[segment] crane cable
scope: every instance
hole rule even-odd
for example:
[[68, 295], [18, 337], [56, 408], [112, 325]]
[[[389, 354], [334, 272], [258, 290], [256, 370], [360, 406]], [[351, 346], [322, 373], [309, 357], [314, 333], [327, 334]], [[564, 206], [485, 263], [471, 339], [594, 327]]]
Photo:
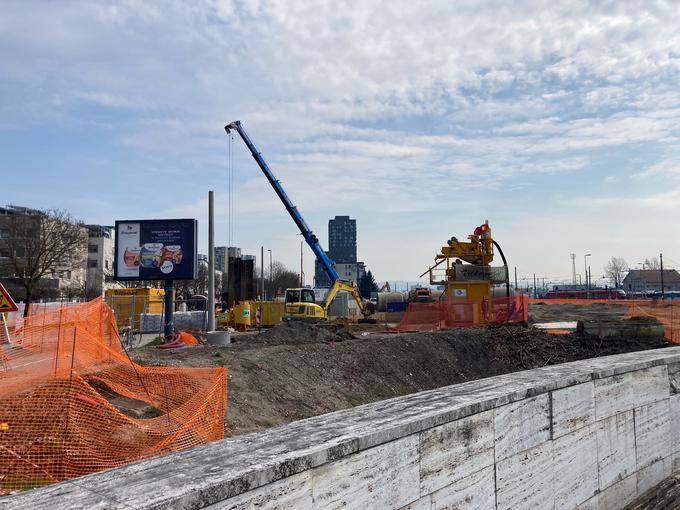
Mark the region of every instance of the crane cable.
[[229, 158], [228, 181], [228, 245], [229, 247], [233, 246], [233, 210], [234, 212], [233, 205], [233, 134], [230, 134], [229, 139]]

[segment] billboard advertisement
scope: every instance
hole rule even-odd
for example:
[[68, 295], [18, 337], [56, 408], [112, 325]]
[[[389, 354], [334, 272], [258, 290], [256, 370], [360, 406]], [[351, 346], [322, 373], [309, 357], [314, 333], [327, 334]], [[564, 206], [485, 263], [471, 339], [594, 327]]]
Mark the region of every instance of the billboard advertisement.
[[166, 219], [162, 220], [134, 220], [116, 221], [114, 280], [190, 280], [196, 278], [197, 258], [197, 221], [193, 219]]

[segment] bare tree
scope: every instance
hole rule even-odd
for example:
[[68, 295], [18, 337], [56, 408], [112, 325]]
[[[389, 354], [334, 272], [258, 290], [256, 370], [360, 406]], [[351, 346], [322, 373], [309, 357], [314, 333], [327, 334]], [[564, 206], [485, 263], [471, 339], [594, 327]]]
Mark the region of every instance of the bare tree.
[[623, 258], [617, 257], [612, 257], [604, 267], [604, 272], [606, 277], [610, 279], [615, 288], [620, 288], [625, 274], [629, 269], [627, 262]]
[[44, 210], [21, 214], [8, 215], [3, 223], [5, 227], [4, 251], [7, 255], [2, 273], [13, 272], [15, 280], [19, 282], [25, 291], [25, 303], [24, 316], [28, 315], [30, 306], [36, 291], [39, 287], [41, 278], [78, 270], [84, 270], [87, 244], [87, 231], [82, 222], [76, 220], [64, 210]]
[[647, 270], [660, 270], [661, 268], [660, 262], [658, 258], [654, 257], [650, 259], [646, 258], [644, 262], [644, 265]]
[[[265, 276], [265, 287], [267, 296], [274, 297], [278, 292], [283, 292], [288, 288], [299, 288], [300, 280], [299, 274], [285, 267], [284, 264], [278, 261], [272, 261], [271, 270], [266, 267]], [[256, 289], [260, 289], [260, 281], [259, 274], [255, 274], [255, 279]]]

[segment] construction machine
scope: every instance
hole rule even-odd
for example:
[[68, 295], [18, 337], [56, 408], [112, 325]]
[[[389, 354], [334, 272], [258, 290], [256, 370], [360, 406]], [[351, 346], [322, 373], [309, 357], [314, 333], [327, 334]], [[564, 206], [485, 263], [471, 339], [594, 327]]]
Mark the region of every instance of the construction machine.
[[[442, 298], [448, 301], [463, 300], [487, 300], [493, 297], [493, 283], [505, 283], [507, 297], [510, 293], [507, 265], [504, 255], [498, 244], [493, 238], [488, 221], [475, 229], [472, 235], [468, 235], [468, 241], [460, 241], [453, 236], [435, 257], [435, 265], [429, 268], [421, 277], [429, 273], [430, 284], [443, 286], [444, 290]], [[489, 267], [494, 258], [494, 247], [497, 248], [505, 265], [501, 268]], [[445, 262], [444, 279], [438, 280], [434, 277], [433, 270]]]
[[366, 317], [370, 313], [364, 304], [358, 288], [356, 282], [342, 280], [335, 268], [335, 264], [322, 248], [318, 239], [307, 224], [284, 190], [280, 182], [275, 177], [261, 154], [257, 149], [243, 128], [240, 121], [234, 121], [224, 127], [228, 135], [232, 130], [237, 132], [250, 151], [256, 162], [276, 193], [329, 278], [331, 286], [323, 301], [317, 305], [314, 290], [306, 288], [290, 288], [286, 290], [285, 299], [285, 315], [284, 320], [297, 319], [316, 321], [328, 318], [328, 311], [337, 293], [341, 291], [348, 292], [354, 299], [361, 313]]

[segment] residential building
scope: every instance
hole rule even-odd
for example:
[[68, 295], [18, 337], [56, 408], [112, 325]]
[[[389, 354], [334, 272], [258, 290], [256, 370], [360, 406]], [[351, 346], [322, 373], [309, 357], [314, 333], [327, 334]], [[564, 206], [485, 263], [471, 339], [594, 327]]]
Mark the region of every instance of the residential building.
[[[651, 270], [630, 270], [622, 282], [622, 287], [625, 292], [638, 293], [661, 291], [661, 270]], [[663, 291], [680, 291], [680, 273], [674, 269], [665, 269], [663, 272]]]
[[357, 263], [357, 235], [356, 220], [352, 219], [348, 216], [337, 216], [329, 221], [328, 231], [329, 235], [329, 257], [337, 263]]
[[113, 286], [117, 286], [113, 279], [113, 264], [115, 259], [114, 246], [114, 226], [87, 225], [88, 233], [86, 286], [86, 293], [89, 298], [103, 295], [104, 291]]
[[214, 247], [215, 263], [215, 269], [223, 272], [226, 274], [228, 271], [229, 260], [236, 258], [241, 257], [241, 249], [237, 247], [230, 247], [220, 246], [218, 247]]
[[[19, 274], [11, 262], [14, 258], [23, 269], [18, 271], [25, 274], [28, 252], [39, 250], [43, 245], [41, 235], [50, 230], [49, 223], [56, 221], [42, 211], [20, 206], [9, 205], [0, 208], [0, 277], [7, 285], [11, 294], [18, 300], [24, 299], [24, 289], [20, 282], [24, 274]], [[64, 262], [51, 265], [50, 270], [41, 277], [34, 289], [34, 299], [51, 299], [81, 295], [86, 286], [87, 228], [83, 226], [79, 229], [82, 236], [82, 244], [73, 248], [65, 257]]]
[[[341, 279], [354, 281], [358, 283], [360, 279], [366, 271], [364, 262], [357, 261], [357, 233], [356, 220], [352, 219], [348, 216], [335, 216], [334, 219], [329, 220], [328, 241], [329, 249], [326, 253], [331, 260], [335, 262], [335, 267]], [[323, 288], [330, 286], [330, 280], [328, 276], [320, 263], [316, 259], [315, 266], [314, 286]]]

